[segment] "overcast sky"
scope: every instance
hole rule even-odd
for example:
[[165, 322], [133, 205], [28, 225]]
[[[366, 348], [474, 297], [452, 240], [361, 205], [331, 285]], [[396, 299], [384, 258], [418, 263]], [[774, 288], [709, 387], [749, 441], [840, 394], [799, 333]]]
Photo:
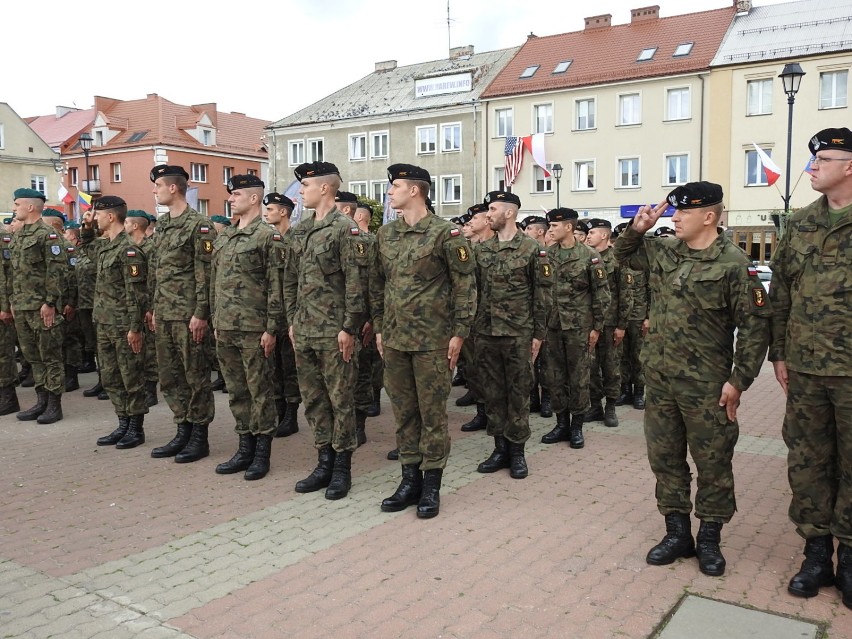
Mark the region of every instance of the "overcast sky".
[[[662, 17], [729, 6], [734, 0], [604, 0], [589, 3], [566, 0], [529, 2], [504, 0], [451, 0], [448, 35], [447, 0], [422, 0], [396, 3], [385, 0], [309, 0], [301, 2], [261, 0], [227, 3], [178, 0], [162, 3], [118, 3], [105, 0], [42, 0], [35, 16], [17, 3], [4, 8], [4, 18], [21, 11], [17, 26], [8, 24], [0, 41], [0, 101], [6, 102], [22, 117], [53, 113], [57, 105], [91, 108], [95, 95], [125, 100], [139, 99], [152, 92], [179, 104], [216, 102], [220, 111], [233, 111], [268, 120], [278, 120], [371, 73], [377, 61], [396, 59], [400, 66], [447, 57], [448, 46], [474, 45], [476, 52], [519, 46], [530, 32], [540, 36], [581, 30], [587, 16], [610, 13], [615, 25], [629, 22], [631, 9], [659, 3]], [[777, 3], [781, 0], [754, 0], [757, 6]]]

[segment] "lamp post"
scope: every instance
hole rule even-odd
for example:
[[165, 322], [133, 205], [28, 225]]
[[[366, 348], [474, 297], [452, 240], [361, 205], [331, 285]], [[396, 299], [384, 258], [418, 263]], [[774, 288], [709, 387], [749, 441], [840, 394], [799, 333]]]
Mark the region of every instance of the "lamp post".
[[799, 90], [802, 78], [805, 74], [798, 62], [793, 62], [785, 65], [778, 77], [782, 80], [784, 91], [788, 99], [788, 116], [785, 190], [783, 198], [784, 204], [784, 214], [778, 225], [779, 237], [784, 235], [790, 210], [791, 155], [792, 139], [793, 111], [796, 94]]
[[89, 157], [89, 153], [92, 147], [93, 138], [90, 133], [85, 132], [79, 136], [79, 141], [85, 157], [85, 188], [84, 192], [90, 195]]
[[557, 163], [552, 166], [551, 172], [554, 176], [556, 180], [556, 194], [557, 198], [556, 203], [557, 208], [561, 207], [560, 206], [560, 180], [562, 175], [563, 169], [562, 164]]

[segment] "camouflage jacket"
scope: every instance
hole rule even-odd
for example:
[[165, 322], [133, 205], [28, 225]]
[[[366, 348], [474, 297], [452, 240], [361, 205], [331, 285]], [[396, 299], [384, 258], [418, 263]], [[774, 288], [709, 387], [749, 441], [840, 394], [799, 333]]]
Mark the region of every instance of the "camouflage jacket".
[[145, 311], [148, 305], [147, 296], [147, 283], [146, 258], [141, 248], [133, 244], [126, 232], [121, 231], [113, 240], [104, 239], [98, 241], [97, 270], [92, 318], [96, 325], [110, 325], [137, 332], [142, 330]]
[[369, 292], [369, 286], [370, 268], [376, 248], [376, 239], [375, 235], [362, 230], [360, 234], [362, 242], [356, 245], [356, 250], [354, 256], [355, 261], [358, 267], [360, 283], [365, 305], [365, 312], [364, 321], [369, 320], [372, 316], [370, 305]]
[[284, 326], [280, 264], [283, 260], [282, 235], [267, 225], [259, 215], [244, 228], [237, 226], [226, 227], [215, 240], [211, 274], [211, 308], [214, 329], [259, 333], [267, 332], [273, 335]]
[[629, 270], [621, 267], [615, 258], [611, 247], [599, 253], [607, 276], [607, 281], [610, 293], [610, 304], [607, 310], [604, 321], [604, 326], [613, 326], [622, 329], [626, 329], [633, 305], [633, 277]]
[[77, 303], [76, 308], [90, 310], [94, 308], [94, 295], [96, 279], [97, 265], [96, 260], [91, 259], [88, 251], [81, 246], [77, 246], [75, 253], [76, 255], [74, 269], [77, 285]]
[[625, 268], [629, 275], [628, 279], [632, 280], [633, 296], [633, 300], [632, 309], [627, 320], [634, 322], [638, 321], [641, 322], [648, 318], [649, 305], [650, 299], [650, 292], [647, 275], [645, 271]]
[[11, 308], [12, 280], [12, 269], [11, 262], [12, 256], [11, 247], [12, 235], [8, 233], [0, 233], [0, 250], [2, 250], [2, 255], [0, 255], [0, 312], [10, 312]]
[[153, 288], [154, 292], [153, 309], [158, 320], [173, 321], [187, 321], [193, 316], [203, 320], [209, 319], [210, 265], [216, 233], [215, 229], [208, 219], [188, 206], [180, 216], [172, 218], [169, 212], [158, 218], [157, 230], [154, 235], [153, 270]]
[[288, 325], [293, 326], [297, 341], [306, 338], [335, 337], [344, 329], [354, 334], [364, 321], [365, 303], [357, 265], [353, 256], [360, 250], [355, 245], [363, 244], [358, 227], [334, 207], [322, 220], [317, 221], [315, 217], [304, 219], [291, 230], [292, 240], [290, 255], [286, 265], [284, 288], [285, 306]]
[[476, 310], [475, 262], [468, 243], [454, 224], [430, 214], [412, 227], [401, 217], [381, 227], [376, 236], [376, 245], [370, 273], [370, 304], [375, 332], [382, 335], [383, 343], [394, 349], [404, 351], [425, 351], [446, 349], [452, 336], [465, 337], [469, 335]]
[[610, 295], [606, 273], [598, 253], [584, 244], [578, 243], [571, 249], [563, 249], [557, 243], [545, 249], [553, 274], [548, 278], [542, 278], [543, 285], [549, 287], [550, 292], [546, 293], [547, 307], [547, 328], [567, 330], [580, 330], [587, 333], [593, 330], [602, 331], [606, 312], [610, 304]]
[[67, 267], [64, 279], [62, 301], [62, 306], [69, 305], [75, 308], [79, 308], [78, 286], [76, 272], [78, 257], [77, 247], [72, 244], [63, 238], [62, 242], [64, 247], [66, 258]]
[[772, 342], [768, 359], [774, 361], [785, 361], [789, 369], [814, 375], [849, 377], [852, 373], [852, 324], [850, 310], [852, 306], [852, 214], [848, 213], [835, 225], [829, 229], [827, 200], [824, 196], [794, 213], [789, 220], [786, 233], [777, 247], [770, 263], [773, 271], [769, 295], [772, 302]]
[[496, 236], [475, 246], [474, 253], [476, 260], [476, 277], [478, 294], [474, 328], [476, 334], [492, 336], [511, 336], [544, 339], [545, 329], [544, 323], [545, 303], [542, 290], [538, 283], [540, 278], [549, 276], [550, 268], [546, 255], [537, 242], [518, 231], [511, 240], [502, 242]]
[[37, 311], [46, 303], [54, 304], [58, 312], [62, 311], [63, 287], [69, 269], [62, 239], [52, 228], [40, 220], [24, 226], [14, 234], [11, 244], [11, 264], [13, 273], [11, 302], [16, 311]]
[[[768, 347], [770, 308], [764, 289], [748, 257], [721, 232], [711, 246], [703, 250], [692, 250], [681, 240], [665, 238], [647, 238], [629, 226], [616, 242], [615, 256], [631, 268], [647, 270], [651, 292], [649, 332], [643, 346], [642, 356], [646, 369], [671, 377], [711, 382], [729, 382], [740, 391], [747, 390], [759, 372]], [[733, 346], [736, 331], [736, 352]]]

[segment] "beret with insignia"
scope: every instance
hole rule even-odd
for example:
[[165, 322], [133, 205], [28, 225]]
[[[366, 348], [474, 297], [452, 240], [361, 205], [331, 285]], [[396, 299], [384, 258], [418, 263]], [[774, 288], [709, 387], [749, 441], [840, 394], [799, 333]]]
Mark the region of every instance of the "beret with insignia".
[[575, 220], [579, 218], [578, 213], [574, 210], [569, 208], [561, 207], [559, 208], [551, 209], [547, 214], [546, 218], [548, 223], [553, 222], [557, 222], [569, 220]]
[[271, 192], [266, 195], [263, 200], [264, 207], [270, 204], [276, 204], [290, 208], [292, 211], [295, 207], [295, 205], [291, 199], [284, 195], [276, 192]]
[[463, 223], [460, 216], [456, 216], [458, 217], [451, 217], [449, 221], [454, 224], [458, 225], [462, 225]]
[[578, 220], [575, 227], [575, 231], [578, 231], [587, 234], [589, 230], [589, 226], [585, 220]]
[[462, 226], [470, 222], [473, 216], [470, 212], [460, 215], [459, 217], [460, 223]]
[[667, 199], [671, 205], [680, 210], [684, 210], [708, 207], [722, 202], [723, 198], [723, 191], [721, 186], [717, 184], [705, 181], [687, 183], [674, 189], [668, 194]]
[[843, 151], [852, 152], [852, 131], [848, 128], [831, 128], [825, 129], [819, 132], [812, 137], [808, 145], [811, 152], [814, 156], [820, 150], [825, 150], [834, 149]]
[[149, 221], [149, 214], [142, 210], [134, 209], [130, 209], [132, 210], [128, 210], [126, 217], [129, 218], [143, 218]]
[[483, 203], [478, 203], [473, 205], [467, 209], [467, 213], [472, 217], [480, 213], [485, 213], [489, 210], [487, 204]]
[[401, 179], [421, 181], [431, 183], [431, 177], [428, 171], [420, 167], [409, 164], [395, 164], [388, 167], [388, 178], [391, 183], [397, 179]]
[[667, 226], [662, 226], [658, 228], [653, 232], [654, 237], [666, 237], [675, 236], [675, 230]]
[[262, 180], [255, 175], [246, 174], [233, 176], [228, 181], [226, 189], [227, 188], [228, 193], [232, 193], [233, 190], [248, 188], [264, 188], [265, 186]]
[[11, 224], [14, 218], [12, 217], [7, 217], [3, 219], [3, 223], [4, 225], [8, 225]]
[[339, 191], [335, 196], [335, 202], [352, 203], [357, 204], [357, 196], [353, 193], [345, 191]]
[[613, 233], [620, 233], [624, 232], [624, 231], [630, 223], [631, 222], [624, 222], [620, 224], [619, 224], [613, 228]]
[[333, 163], [323, 162], [314, 162], [310, 163], [305, 163], [301, 164], [294, 169], [294, 175], [299, 182], [306, 178], [318, 177], [330, 175], [336, 175], [340, 177], [339, 169]]
[[519, 207], [521, 206], [521, 201], [517, 195], [504, 191], [492, 191], [485, 195], [484, 202], [487, 205], [493, 202], [503, 202], [513, 204]]
[[43, 202], [46, 201], [46, 196], [42, 193], [36, 190], [29, 188], [19, 188], [14, 191], [14, 199], [24, 198], [31, 199], [41, 199]]
[[126, 202], [121, 197], [115, 196], [104, 196], [95, 201], [93, 208], [96, 210], [107, 210], [124, 206], [126, 206]]
[[64, 226], [65, 230], [73, 229], [77, 229], [81, 228], [81, 226], [78, 222], [71, 220], [72, 221], [67, 221]]
[[184, 179], [189, 180], [189, 174], [181, 166], [160, 164], [154, 167], [150, 173], [150, 181], [155, 182], [158, 177], [172, 176], [182, 176]]
[[610, 221], [604, 219], [598, 218], [593, 218], [586, 221], [589, 230], [596, 228], [601, 228], [612, 229], [612, 225]]
[[218, 223], [222, 224], [226, 226], [231, 226], [231, 221], [227, 217], [219, 215], [215, 215], [210, 217], [211, 222]]
[[539, 225], [547, 226], [548, 223], [546, 218], [541, 216], [534, 216], [529, 216], [523, 220], [522, 224], [524, 225], [523, 228], [525, 229], [532, 225], [538, 224]]
[[42, 217], [52, 217], [57, 218], [63, 221], [63, 224], [66, 220], [66, 216], [58, 210], [51, 208], [45, 208], [42, 212]]

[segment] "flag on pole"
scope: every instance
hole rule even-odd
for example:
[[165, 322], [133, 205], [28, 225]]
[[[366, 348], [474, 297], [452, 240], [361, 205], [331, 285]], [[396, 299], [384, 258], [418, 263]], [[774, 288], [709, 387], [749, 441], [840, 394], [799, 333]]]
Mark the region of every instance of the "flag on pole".
[[61, 183], [58, 192], [58, 199], [62, 202], [66, 204], [71, 204], [74, 200], [73, 196], [71, 196], [67, 189]]
[[91, 207], [92, 197], [88, 194], [79, 190], [78, 191], [78, 203], [82, 211], [88, 211]]
[[544, 146], [544, 141], [545, 135], [542, 133], [537, 133], [523, 139], [535, 162], [538, 166], [542, 168], [545, 177], [548, 178], [552, 175], [549, 172], [546, 167], [546, 162]]
[[524, 138], [514, 137], [507, 137], [504, 149], [504, 166], [505, 188], [511, 187], [521, 170], [523, 162], [523, 155], [525, 147]]
[[753, 143], [753, 146], [757, 153], [766, 176], [768, 185], [772, 185], [780, 178], [781, 170], [772, 160], [757, 144]]

